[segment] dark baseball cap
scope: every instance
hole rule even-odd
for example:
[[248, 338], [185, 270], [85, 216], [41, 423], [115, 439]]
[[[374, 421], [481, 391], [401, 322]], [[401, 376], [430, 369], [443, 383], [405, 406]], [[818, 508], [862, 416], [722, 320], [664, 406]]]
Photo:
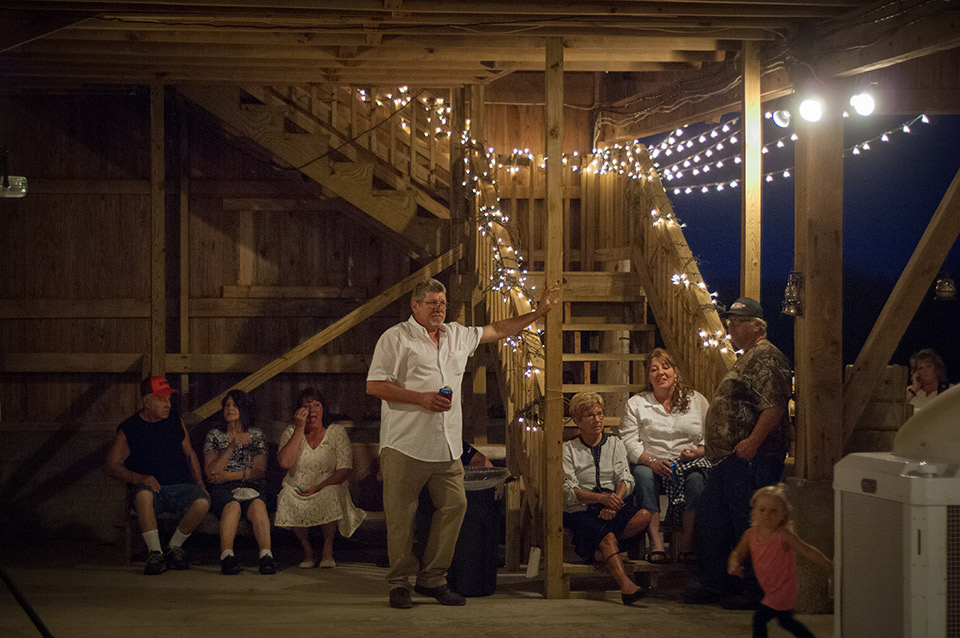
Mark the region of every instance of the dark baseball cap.
[[178, 391], [171, 388], [166, 378], [159, 376], [152, 376], [144, 379], [140, 385], [140, 390], [141, 396], [152, 394], [160, 398], [164, 398]]
[[724, 318], [733, 315], [740, 316], [753, 317], [763, 319], [763, 310], [759, 303], [754, 299], [746, 297], [741, 297], [734, 301], [728, 309], [720, 315]]

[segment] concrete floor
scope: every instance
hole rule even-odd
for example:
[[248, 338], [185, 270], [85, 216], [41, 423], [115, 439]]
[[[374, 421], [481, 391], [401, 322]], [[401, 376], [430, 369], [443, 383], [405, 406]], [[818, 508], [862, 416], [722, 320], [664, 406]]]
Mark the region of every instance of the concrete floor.
[[[246, 571], [230, 578], [219, 574], [215, 537], [202, 542], [191, 539], [187, 545], [193, 569], [150, 577], [142, 575], [143, 564], [121, 565], [116, 548], [63, 543], [26, 544], [5, 542], [0, 550], [0, 562], [56, 638], [127, 637], [171, 637], [238, 638], [270, 636], [335, 636], [339, 638], [386, 636], [452, 636], [476, 632], [495, 637], [533, 638], [539, 636], [562, 637], [617, 636], [669, 638], [693, 636], [726, 637], [750, 635], [751, 611], [727, 611], [715, 606], [689, 606], [677, 601], [683, 582], [661, 575], [659, 589], [632, 607], [624, 607], [604, 576], [578, 577], [570, 600], [543, 600], [539, 582], [526, 580], [522, 574], [501, 573], [494, 596], [468, 599], [466, 607], [442, 607], [432, 600], [414, 595], [415, 608], [407, 611], [388, 608], [384, 569], [376, 567], [370, 548], [338, 547], [339, 563], [335, 570], [298, 570], [298, 551], [292, 544], [278, 546], [276, 552], [282, 570], [274, 576], [261, 576], [253, 566], [254, 546], [240, 545], [238, 554]], [[35, 637], [40, 635], [6, 587], [0, 583], [0, 636], [7, 638]], [[833, 615], [797, 616], [820, 638], [832, 635]], [[769, 636], [787, 636], [774, 622]]]

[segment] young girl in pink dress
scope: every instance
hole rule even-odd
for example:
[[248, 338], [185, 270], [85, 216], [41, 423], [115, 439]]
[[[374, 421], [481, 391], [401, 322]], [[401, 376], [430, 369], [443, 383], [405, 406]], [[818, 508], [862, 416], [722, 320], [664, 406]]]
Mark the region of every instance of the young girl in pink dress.
[[815, 638], [813, 634], [801, 623], [793, 617], [793, 609], [797, 596], [796, 552], [821, 566], [832, 577], [832, 561], [819, 550], [797, 537], [793, 530], [790, 506], [787, 500], [783, 483], [762, 488], [751, 497], [751, 525], [729, 557], [728, 564], [728, 573], [736, 576], [743, 576], [743, 560], [749, 555], [757, 578], [764, 592], [764, 597], [753, 618], [753, 638], [767, 638], [767, 625], [771, 619], [777, 618], [780, 626], [794, 635], [804, 638]]

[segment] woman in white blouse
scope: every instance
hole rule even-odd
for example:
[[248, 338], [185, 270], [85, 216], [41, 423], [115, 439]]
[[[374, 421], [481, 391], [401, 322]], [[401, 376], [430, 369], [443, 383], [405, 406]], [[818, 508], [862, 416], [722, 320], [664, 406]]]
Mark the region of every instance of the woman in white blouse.
[[617, 436], [608, 436], [603, 433], [603, 401], [598, 393], [578, 393], [570, 400], [569, 411], [580, 431], [580, 437], [564, 442], [562, 454], [564, 474], [564, 506], [563, 525], [572, 531], [576, 553], [586, 562], [595, 562], [598, 569], [606, 570], [620, 587], [622, 603], [629, 606], [644, 595], [645, 589], [634, 582], [625, 572], [619, 553], [618, 539], [630, 538], [642, 532], [649, 522], [649, 513], [639, 512], [628, 497], [633, 489], [633, 480], [622, 441]]
[[650, 389], [630, 398], [621, 422], [620, 431], [636, 483], [636, 501], [639, 509], [650, 513], [651, 520], [648, 529], [651, 544], [646, 559], [655, 564], [669, 561], [660, 533], [659, 493], [666, 491], [670, 504], [670, 517], [682, 521], [683, 539], [678, 558], [682, 562], [695, 562], [695, 557], [690, 548], [696, 502], [703, 490], [706, 472], [711, 465], [704, 459], [703, 422], [709, 403], [700, 393], [686, 386], [671, 355], [663, 348], [655, 348], [646, 363]]

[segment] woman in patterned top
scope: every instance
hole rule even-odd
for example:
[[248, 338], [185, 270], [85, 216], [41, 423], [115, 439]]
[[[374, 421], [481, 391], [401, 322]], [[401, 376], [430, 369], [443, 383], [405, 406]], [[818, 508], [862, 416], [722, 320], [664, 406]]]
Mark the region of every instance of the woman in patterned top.
[[233, 551], [234, 540], [241, 515], [245, 515], [252, 527], [260, 549], [259, 570], [261, 574], [274, 574], [276, 570], [271, 549], [270, 521], [263, 496], [264, 490], [263, 480], [267, 468], [266, 445], [262, 430], [251, 426], [253, 418], [253, 404], [244, 391], [232, 390], [223, 399], [222, 424], [213, 428], [208, 432], [204, 446], [204, 468], [210, 488], [212, 509], [220, 519], [221, 570], [226, 576], [240, 573], [241, 569]]
[[[277, 463], [287, 470], [278, 499], [275, 523], [277, 527], [291, 528], [301, 543], [304, 557], [299, 568], [332, 568], [336, 565], [333, 555], [333, 541], [338, 530], [345, 537], [350, 537], [365, 517], [365, 512], [353, 505], [346, 482], [352, 470], [352, 451], [350, 441], [345, 428], [337, 423], [331, 423], [325, 412], [325, 403], [319, 392], [311, 387], [300, 392], [299, 401], [300, 407], [294, 415], [294, 424], [286, 428], [281, 437]], [[323, 534], [323, 546], [318, 564], [309, 536], [309, 527], [319, 526]]]

